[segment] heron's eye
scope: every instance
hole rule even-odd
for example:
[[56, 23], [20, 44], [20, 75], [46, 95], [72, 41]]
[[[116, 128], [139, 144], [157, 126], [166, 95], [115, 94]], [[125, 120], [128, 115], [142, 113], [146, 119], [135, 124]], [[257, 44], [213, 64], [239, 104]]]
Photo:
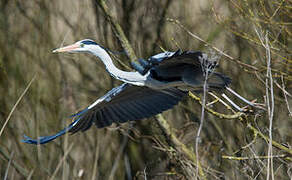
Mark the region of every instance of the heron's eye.
[[80, 44], [80, 48], [81, 46], [83, 49], [84, 45], [85, 44]]

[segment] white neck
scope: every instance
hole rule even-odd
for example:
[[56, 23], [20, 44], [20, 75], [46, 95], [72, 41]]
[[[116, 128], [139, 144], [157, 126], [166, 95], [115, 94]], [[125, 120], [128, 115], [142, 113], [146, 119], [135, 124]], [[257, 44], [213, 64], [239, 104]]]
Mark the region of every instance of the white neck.
[[92, 46], [89, 51], [91, 53], [99, 58], [104, 64], [106, 68], [106, 69], [110, 74], [112, 76], [117, 79], [127, 83], [132, 84], [139, 86], [145, 86], [146, 76], [142, 76], [140, 73], [136, 72], [129, 72], [123, 71], [119, 69], [114, 65], [112, 60], [108, 53], [102, 48], [98, 46]]

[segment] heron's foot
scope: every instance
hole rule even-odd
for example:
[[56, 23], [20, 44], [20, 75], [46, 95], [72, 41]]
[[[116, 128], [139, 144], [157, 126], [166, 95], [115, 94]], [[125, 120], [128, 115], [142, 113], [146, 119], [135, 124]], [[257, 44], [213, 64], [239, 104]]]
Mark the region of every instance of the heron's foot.
[[143, 68], [148, 69], [152, 67], [152, 63], [151, 65], [150, 61], [145, 60], [141, 58], [139, 58], [138, 61]]
[[244, 112], [255, 113], [265, 111], [267, 110], [265, 104], [255, 102], [258, 100], [256, 99], [255, 99], [250, 102], [254, 105], [253, 106], [247, 105], [242, 108], [244, 111]]
[[250, 101], [244, 98], [237, 93], [231, 89], [227, 87], [226, 89], [241, 100], [247, 104], [246, 106], [242, 107], [240, 107], [231, 100], [231, 99], [227, 97], [227, 95], [223, 93], [222, 95], [233, 107], [239, 111], [247, 113], [256, 113], [264, 111], [266, 111], [265, 105], [260, 103], [256, 103], [256, 101], [257, 99]]
[[135, 62], [131, 62], [131, 64], [132, 68], [133, 68], [142, 75], [145, 75], [149, 69], [147, 68], [145, 68], [141, 65]]

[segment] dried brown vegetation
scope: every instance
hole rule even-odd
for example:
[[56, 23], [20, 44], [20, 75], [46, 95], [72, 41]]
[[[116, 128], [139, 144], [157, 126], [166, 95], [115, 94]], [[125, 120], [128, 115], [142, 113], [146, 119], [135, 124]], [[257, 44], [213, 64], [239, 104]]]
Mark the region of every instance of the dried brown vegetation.
[[[181, 1], [137, 0], [31, 1], [1, 0], [0, 6], [0, 177], [6, 179], [197, 179], [292, 179], [292, 91], [292, 66], [291, 49], [292, 3], [288, 0], [267, 0], [217, 1], [189, 0]], [[198, 157], [195, 152], [196, 137], [200, 122], [202, 105], [201, 95], [192, 94], [176, 107], [156, 117], [103, 129], [92, 128], [86, 132], [62, 137], [49, 144], [38, 146], [21, 143], [22, 135], [27, 134], [33, 137], [52, 134], [70, 122], [69, 115], [85, 107], [112, 88], [121, 83], [109, 77], [101, 62], [92, 56], [67, 54], [61, 55], [52, 54], [51, 49], [86, 38], [90, 38], [111, 49], [129, 51], [129, 56], [114, 56], [117, 65], [126, 70], [130, 70], [129, 62], [137, 57], [148, 57], [163, 50], [198, 50], [207, 52], [212, 51], [221, 56], [218, 70], [223, 72], [232, 78], [232, 88], [248, 99], [264, 105], [264, 110], [247, 107], [245, 112], [239, 112], [231, 107], [220, 94], [207, 94], [204, 120], [198, 144]], [[237, 105], [246, 106], [241, 101], [226, 93]], [[198, 173], [195, 169], [199, 164]]]

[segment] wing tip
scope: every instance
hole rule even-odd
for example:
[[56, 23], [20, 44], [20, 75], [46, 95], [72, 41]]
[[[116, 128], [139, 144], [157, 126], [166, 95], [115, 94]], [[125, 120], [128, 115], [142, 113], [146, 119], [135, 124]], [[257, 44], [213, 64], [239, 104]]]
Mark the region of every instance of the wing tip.
[[38, 145], [47, 143], [57, 138], [57, 137], [52, 136], [48, 136], [40, 137], [37, 139], [33, 139], [25, 135], [23, 135], [24, 139], [21, 140], [21, 142], [29, 144], [33, 144]]
[[[37, 145], [41, 144], [45, 144], [52, 141], [57, 138], [67, 133], [67, 132], [71, 132], [72, 128], [81, 120], [82, 116], [80, 117], [81, 114], [80, 114], [78, 119], [77, 119], [70, 124], [66, 127], [57, 133], [53, 135], [47, 136], [43, 136], [36, 138], [38, 139], [33, 139], [25, 135], [23, 137], [25, 138], [21, 140], [21, 142], [29, 144], [33, 144]], [[87, 111], [82, 111], [83, 113]]]

